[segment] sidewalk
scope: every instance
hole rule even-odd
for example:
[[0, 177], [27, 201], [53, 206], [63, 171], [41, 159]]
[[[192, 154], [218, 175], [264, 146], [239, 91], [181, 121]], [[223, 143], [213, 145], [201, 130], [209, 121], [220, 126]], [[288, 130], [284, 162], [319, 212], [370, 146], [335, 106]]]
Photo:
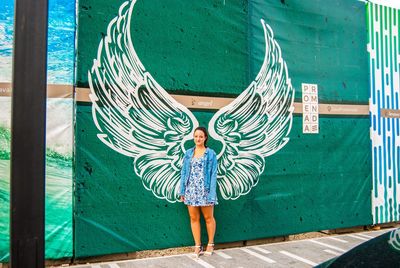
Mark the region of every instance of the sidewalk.
[[[247, 267], [251, 268], [262, 267], [311, 267], [315, 266], [344, 253], [358, 245], [382, 234], [390, 231], [396, 228], [390, 228], [377, 231], [370, 231], [331, 236], [309, 239], [275, 243], [244, 247], [216, 250], [214, 255], [210, 256], [201, 256], [198, 260], [190, 255], [192, 254], [184, 254], [169, 256], [131, 260], [100, 263], [95, 263], [83, 265], [74, 265], [68, 266], [75, 268], [126, 268], [159, 267], [175, 268], [180, 267], [200, 267], [211, 268], [216, 267], [243, 268]], [[64, 265], [59, 267], [68, 267]]]

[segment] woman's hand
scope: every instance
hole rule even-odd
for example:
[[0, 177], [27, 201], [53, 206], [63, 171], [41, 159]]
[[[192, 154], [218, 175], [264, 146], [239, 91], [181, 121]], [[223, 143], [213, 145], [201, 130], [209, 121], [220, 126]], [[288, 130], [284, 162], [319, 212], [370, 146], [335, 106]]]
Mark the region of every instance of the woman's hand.
[[180, 196], [180, 201], [184, 202], [185, 201], [185, 197], [184, 196]]

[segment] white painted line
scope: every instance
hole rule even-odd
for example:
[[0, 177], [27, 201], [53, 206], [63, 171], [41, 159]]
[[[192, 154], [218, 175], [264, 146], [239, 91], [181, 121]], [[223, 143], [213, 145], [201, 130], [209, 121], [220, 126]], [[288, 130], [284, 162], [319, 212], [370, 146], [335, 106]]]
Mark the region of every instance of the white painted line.
[[314, 240], [309, 240], [309, 242], [310, 242], [324, 246], [341, 252], [345, 252], [347, 251], [338, 247], [334, 246], [321, 242]]
[[376, 237], [374, 237], [369, 235], [358, 233], [357, 236], [365, 237], [366, 238], [371, 239]]
[[101, 266], [99, 265], [91, 265], [91, 268], [101, 268]]
[[366, 241], [370, 240], [363, 237], [358, 236], [349, 234], [347, 234], [347, 236], [361, 240]]
[[262, 260], [272, 264], [272, 263], [276, 263], [277, 262], [273, 260], [264, 256], [253, 251], [246, 248], [242, 248], [241, 250], [249, 254]]
[[192, 257], [189, 255], [186, 256], [202, 266], [208, 268], [215, 268], [214, 266], [204, 261], [199, 258]]
[[326, 237], [332, 240], [337, 241], [343, 243], [348, 243], [348, 241], [334, 237]]
[[281, 253], [292, 258], [305, 263], [313, 266], [317, 266], [318, 264], [311, 261], [307, 259], [303, 258], [299, 256], [286, 251], [280, 251], [280, 253]]
[[331, 254], [337, 256], [341, 255], [342, 254], [335, 251], [327, 249], [326, 249], [323, 251]]
[[375, 237], [380, 235], [386, 233], [386, 229], [385, 231], [370, 231], [366, 233], [376, 236]]
[[271, 252], [262, 248], [261, 248], [257, 246], [253, 246], [255, 247], [251, 247], [251, 249], [254, 249], [261, 252], [265, 254], [270, 254]]
[[109, 266], [111, 268], [120, 268], [120, 266], [118, 264], [114, 263], [110, 263]]
[[232, 259], [232, 257], [228, 255], [223, 252], [219, 251], [214, 251], [214, 253], [224, 258], [225, 259]]

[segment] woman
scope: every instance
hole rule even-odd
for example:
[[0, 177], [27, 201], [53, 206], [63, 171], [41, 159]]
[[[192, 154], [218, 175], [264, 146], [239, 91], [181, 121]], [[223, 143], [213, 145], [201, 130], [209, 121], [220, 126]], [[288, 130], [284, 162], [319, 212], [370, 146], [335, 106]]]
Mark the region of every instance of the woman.
[[214, 205], [218, 204], [216, 193], [217, 165], [217, 158], [215, 152], [206, 146], [208, 135], [205, 127], [197, 127], [194, 132], [194, 139], [195, 147], [186, 151], [183, 161], [183, 165], [181, 173], [180, 190], [181, 199], [188, 208], [192, 232], [195, 243], [195, 248], [194, 255], [198, 257], [199, 255], [203, 254], [201, 243], [201, 235], [200, 216], [202, 213], [206, 223], [206, 227], [208, 235], [208, 244], [204, 255], [212, 255], [214, 248], [214, 238], [216, 227], [216, 222], [213, 215]]

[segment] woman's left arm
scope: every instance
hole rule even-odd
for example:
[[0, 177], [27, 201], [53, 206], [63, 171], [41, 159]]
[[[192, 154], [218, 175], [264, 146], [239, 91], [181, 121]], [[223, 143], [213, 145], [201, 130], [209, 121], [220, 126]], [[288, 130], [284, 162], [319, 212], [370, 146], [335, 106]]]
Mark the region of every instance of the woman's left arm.
[[213, 152], [212, 156], [212, 160], [210, 173], [210, 189], [208, 201], [213, 202], [216, 200], [216, 192], [217, 174], [217, 158], [215, 152]]

